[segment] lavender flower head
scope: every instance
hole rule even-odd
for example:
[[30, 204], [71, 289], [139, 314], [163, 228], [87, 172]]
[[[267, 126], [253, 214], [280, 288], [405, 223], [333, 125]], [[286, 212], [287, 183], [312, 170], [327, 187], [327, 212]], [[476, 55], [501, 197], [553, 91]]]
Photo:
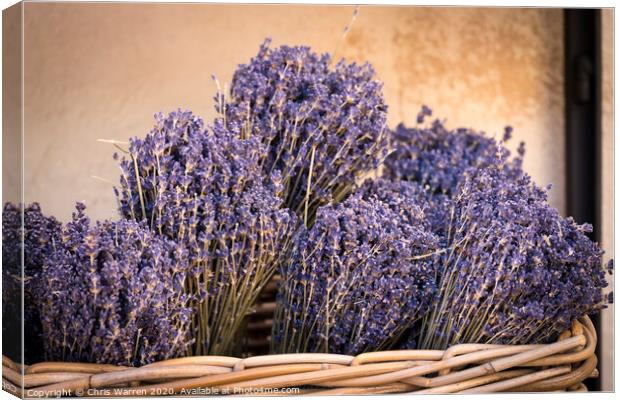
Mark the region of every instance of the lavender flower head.
[[206, 130], [201, 120], [188, 111], [176, 111], [167, 116], [157, 115], [155, 128], [143, 139], [132, 138], [128, 157], [121, 159], [121, 186], [116, 191], [122, 215], [128, 218], [146, 222], [152, 230], [171, 239], [188, 250], [190, 263], [187, 291], [193, 295], [192, 305], [194, 316], [192, 331], [196, 343], [188, 354], [230, 354], [235, 351], [244, 316], [249, 313], [258, 295], [275, 270], [278, 258], [286, 243], [291, 218], [288, 211], [281, 208], [281, 200], [275, 195], [279, 187], [276, 174], [269, 186], [265, 182], [257, 159], [265, 151], [258, 138], [238, 139], [219, 122]]
[[[36, 306], [34, 293], [40, 277], [42, 266], [50, 256], [59, 242], [61, 225], [55, 218], [46, 216], [42, 213], [40, 205], [36, 203], [29, 204], [23, 211], [21, 206], [7, 203], [3, 207], [2, 224], [2, 261], [3, 289], [2, 294], [3, 316], [3, 331], [5, 339], [21, 337], [22, 303], [22, 284], [24, 291], [23, 303], [24, 309], [23, 317], [25, 332], [24, 354], [26, 363], [33, 363], [41, 360], [43, 350], [40, 336], [41, 328], [39, 313]], [[17, 353], [8, 355], [20, 360], [21, 355]], [[23, 243], [23, 281], [22, 278], [22, 237]], [[22, 343], [16, 343], [14, 347], [18, 350]], [[24, 224], [22, 229], [22, 210]]]
[[398, 192], [393, 192], [388, 204], [369, 191], [363, 195], [357, 193], [339, 205], [320, 207], [314, 226], [309, 230], [302, 228], [296, 237], [289, 262], [283, 265], [273, 329], [273, 351], [278, 353], [297, 352], [327, 352], [349, 354], [385, 349], [397, 341], [427, 310], [435, 292], [433, 257], [436, 250], [436, 238], [425, 230], [421, 209], [411, 202], [398, 198]]
[[12, 271], [17, 274], [21, 274], [21, 239], [23, 234], [24, 246], [24, 275], [31, 276], [39, 272], [45, 260], [53, 250], [59, 237], [61, 224], [53, 217], [44, 215], [39, 204], [35, 202], [27, 206], [24, 210], [24, 230], [22, 230], [22, 210], [20, 206], [9, 203], [4, 204], [3, 215], [3, 269]]
[[[439, 120], [434, 120], [430, 126], [423, 125], [408, 129], [401, 123], [395, 130], [390, 132], [394, 148], [385, 161], [383, 174], [386, 179], [416, 182], [424, 188], [427, 193], [427, 199], [433, 204], [433, 213], [431, 217], [434, 232], [443, 237], [450, 219], [448, 202], [459, 191], [459, 185], [467, 174], [494, 163], [498, 156], [510, 159], [510, 153], [502, 144], [511, 139], [512, 127], [506, 127], [501, 143], [481, 132], [465, 128], [450, 130]], [[515, 179], [523, 174], [522, 165], [525, 145], [521, 143], [518, 150], [518, 155], [505, 162], [503, 167], [510, 178]], [[417, 118], [418, 124], [423, 124], [426, 117], [432, 116], [432, 111], [424, 105]]]
[[505, 154], [480, 169], [465, 173], [463, 181], [454, 197], [451, 212], [453, 217], [448, 230], [448, 246], [441, 259], [439, 286], [439, 298], [423, 323], [421, 347], [442, 349], [458, 343], [488, 343], [511, 344], [545, 343], [555, 339], [559, 333], [568, 328], [575, 319], [603, 308], [607, 300], [602, 291], [607, 285], [601, 258], [603, 251], [585, 235], [592, 230], [590, 226], [577, 224], [570, 218], [564, 218], [548, 204], [546, 191], [533, 184], [527, 173], [515, 177], [507, 166], [507, 158]]
[[[510, 158], [510, 152], [493, 138], [467, 128], [448, 129], [438, 118], [429, 126], [424, 126], [408, 128], [401, 124], [394, 131], [390, 132], [393, 138], [394, 150], [385, 161], [385, 176], [391, 179], [397, 179], [417, 182], [433, 193], [442, 193], [453, 197], [458, 191], [458, 185], [464, 179], [466, 172], [484, 167], [494, 163], [498, 156], [498, 152], [506, 153], [506, 158]], [[521, 143], [518, 152], [518, 156], [504, 163], [504, 167], [509, 175], [517, 177], [523, 173], [522, 166], [525, 145]], [[432, 111], [424, 105], [418, 116], [417, 123], [422, 124], [427, 116], [432, 116]], [[512, 127], [506, 127], [501, 143], [506, 143], [512, 136]]]
[[255, 136], [268, 146], [260, 161], [264, 172], [269, 176], [275, 171], [280, 171], [284, 190], [283, 195], [285, 205], [298, 214], [310, 225], [317, 208], [331, 201], [339, 202], [351, 191], [358, 176], [377, 167], [387, 155], [388, 139], [385, 129], [387, 108], [382, 95], [382, 83], [375, 78], [375, 72], [369, 64], [359, 65], [340, 62], [332, 66], [329, 54], [318, 55], [309, 48], [282, 46], [271, 50], [269, 39], [263, 43], [258, 53], [248, 64], [240, 65], [234, 73], [230, 96], [220, 92], [216, 97], [216, 107], [228, 125], [243, 137]]
[[189, 332], [191, 315], [187, 295], [183, 294], [187, 264], [187, 255], [184, 250], [170, 241], [158, 237], [134, 221], [122, 220], [117, 222], [105, 221], [92, 225], [84, 213], [85, 206], [78, 203], [71, 222], [63, 227], [62, 244], [44, 265], [39, 297], [47, 359], [55, 361], [90, 362], [135, 366], [182, 355], [191, 343]]

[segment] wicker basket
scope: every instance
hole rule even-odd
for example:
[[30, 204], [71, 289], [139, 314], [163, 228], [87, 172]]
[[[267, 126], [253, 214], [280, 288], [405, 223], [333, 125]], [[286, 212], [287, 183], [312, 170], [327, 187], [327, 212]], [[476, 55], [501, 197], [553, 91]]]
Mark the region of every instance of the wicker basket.
[[512, 346], [506, 345], [465, 344], [456, 345], [446, 350], [410, 350], [375, 352], [351, 356], [332, 354], [296, 354], [268, 355], [239, 358], [219, 356], [200, 356], [167, 360], [136, 368], [80, 363], [44, 362], [24, 367], [24, 375], [20, 374], [21, 367], [3, 356], [3, 388], [20, 397], [79, 396], [115, 397], [136, 396], [230, 394], [263, 394], [276, 395], [307, 394], [320, 395], [398, 393], [476, 393], [510, 391], [586, 391], [582, 382], [587, 378], [597, 376], [597, 359], [594, 353], [597, 341], [596, 332], [589, 318], [584, 316], [553, 344]]

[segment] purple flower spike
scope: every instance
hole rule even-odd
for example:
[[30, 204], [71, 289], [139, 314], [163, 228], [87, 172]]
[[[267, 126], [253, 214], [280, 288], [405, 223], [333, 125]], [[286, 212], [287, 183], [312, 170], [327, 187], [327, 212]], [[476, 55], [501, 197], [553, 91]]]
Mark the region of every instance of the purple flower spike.
[[[33, 203], [23, 210], [23, 229], [22, 225], [22, 206], [6, 203], [3, 208], [2, 241], [2, 264], [3, 287], [2, 295], [3, 315], [3, 333], [7, 333], [5, 338], [21, 336], [20, 322], [22, 318], [21, 306], [22, 302], [22, 285], [24, 290], [23, 304], [24, 308], [24, 327], [27, 333], [24, 337], [24, 352], [25, 362], [29, 364], [42, 361], [43, 353], [40, 318], [36, 303], [35, 291], [38, 286], [43, 265], [51, 255], [60, 241], [61, 224], [55, 218], [44, 216], [38, 203]], [[16, 360], [21, 359], [18, 348], [13, 354], [7, 354]], [[22, 235], [24, 244], [23, 253], [23, 281], [22, 278]], [[6, 346], [11, 351], [10, 346]]]
[[256, 137], [268, 147], [260, 160], [264, 173], [270, 177], [275, 170], [280, 172], [285, 206], [296, 212], [310, 226], [318, 207], [331, 202], [339, 202], [351, 192], [358, 176], [377, 167], [387, 155], [389, 144], [385, 128], [387, 107], [382, 94], [382, 83], [375, 78], [375, 72], [370, 65], [346, 64], [343, 60], [332, 66], [329, 54], [318, 55], [309, 48], [282, 46], [273, 50], [268, 39], [260, 48], [259, 52], [248, 64], [240, 65], [234, 73], [230, 96], [220, 92], [216, 97], [216, 107], [229, 127], [245, 138]]
[[[441, 237], [445, 236], [450, 217], [447, 203], [458, 191], [459, 185], [467, 175], [494, 163], [500, 153], [500, 157], [509, 158], [510, 153], [505, 147], [498, 145], [495, 139], [470, 129], [460, 128], [453, 130], [448, 130], [440, 120], [435, 120], [428, 126], [408, 128], [401, 124], [395, 130], [390, 132], [394, 149], [386, 159], [384, 167], [384, 177], [391, 180], [403, 180], [418, 183], [427, 193], [427, 199], [432, 205], [431, 220], [433, 231]], [[521, 147], [518, 156], [503, 164], [510, 179], [519, 177], [522, 173], [522, 159], [525, 148]], [[425, 118], [432, 115], [431, 109], [424, 105], [417, 118], [419, 124], [423, 123]], [[502, 140], [509, 140], [513, 129], [507, 126]]]
[[602, 290], [607, 284], [601, 258], [603, 251], [585, 235], [592, 227], [577, 224], [570, 218], [564, 218], [548, 204], [546, 192], [535, 185], [527, 174], [522, 173], [517, 176], [498, 146], [497, 157], [487, 159], [486, 165], [466, 173], [453, 196], [449, 213], [452, 217], [447, 230], [447, 246], [440, 259], [439, 298], [424, 321], [420, 344], [422, 348], [442, 349], [458, 343], [488, 343], [511, 344], [546, 343], [553, 340], [576, 319], [605, 307], [607, 299]]
[[127, 218], [146, 222], [153, 231], [172, 240], [188, 252], [189, 262], [188, 280], [183, 287], [191, 297], [193, 313], [192, 332], [195, 343], [187, 354], [207, 354], [230, 355], [238, 351], [238, 339], [244, 317], [249, 313], [262, 288], [270, 279], [285, 248], [292, 219], [288, 211], [282, 208], [276, 193], [280, 189], [279, 176], [275, 173], [272, 180], [266, 180], [257, 161], [265, 149], [257, 138], [240, 139], [223, 126], [220, 120], [206, 130], [201, 120], [187, 111], [176, 111], [166, 117], [158, 114], [156, 126], [144, 139], [132, 139], [128, 156], [121, 160], [121, 186], [116, 190], [122, 215]]
[[355, 354], [388, 348], [399, 340], [424, 314], [429, 307], [436, 291], [435, 278], [435, 264], [437, 239], [425, 229], [422, 209], [405, 197], [408, 189], [402, 190], [385, 182], [385, 188], [375, 183], [336, 206], [320, 207], [314, 226], [308, 231], [302, 227], [295, 238], [291, 257], [282, 269], [282, 281], [278, 295], [273, 332], [273, 351], [278, 353], [295, 352], [329, 352], [345, 354]]
[[106, 363], [130, 366], [139, 366], [156, 361], [183, 355], [191, 344], [189, 297], [178, 289], [177, 283], [184, 281], [187, 268], [187, 256], [175, 243], [159, 237], [134, 221], [104, 221], [91, 225], [82, 205], [78, 203], [71, 222], [63, 227], [61, 244], [44, 265], [38, 295], [47, 360], [59, 361]]

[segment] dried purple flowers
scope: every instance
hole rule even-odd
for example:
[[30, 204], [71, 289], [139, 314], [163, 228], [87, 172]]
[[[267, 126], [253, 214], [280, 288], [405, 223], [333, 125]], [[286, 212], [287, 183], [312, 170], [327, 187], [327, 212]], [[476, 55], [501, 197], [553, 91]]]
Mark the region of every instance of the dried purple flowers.
[[187, 259], [183, 249], [172, 242], [159, 238], [135, 222], [123, 220], [117, 222], [105, 221], [92, 225], [84, 213], [84, 205], [78, 204], [72, 221], [63, 227], [62, 244], [45, 263], [39, 296], [47, 358], [51, 360], [108, 363], [132, 366], [137, 366], [168, 358], [182, 355], [190, 344], [189, 331], [191, 315], [187, 297], [183, 292]]
[[387, 154], [388, 138], [385, 129], [387, 107], [382, 96], [382, 83], [376, 79], [371, 65], [346, 64], [343, 60], [332, 66], [329, 54], [319, 56], [306, 47], [282, 46], [272, 50], [268, 39], [261, 47], [258, 54], [247, 64], [238, 66], [233, 78], [230, 96], [220, 92], [216, 97], [217, 108], [228, 125], [243, 137], [257, 137], [269, 147], [260, 160], [264, 173], [268, 176], [279, 170], [283, 187], [284, 204], [303, 218], [309, 227], [318, 207], [332, 201], [339, 202], [351, 191], [358, 176], [377, 167]]
[[[2, 220], [2, 261], [3, 289], [2, 294], [3, 316], [3, 333], [6, 333], [5, 340], [17, 339], [21, 338], [22, 300], [22, 285], [24, 294], [23, 301], [23, 318], [24, 328], [27, 333], [24, 337], [24, 351], [25, 361], [29, 363], [40, 361], [43, 353], [42, 342], [40, 337], [41, 331], [40, 317], [35, 301], [35, 292], [44, 262], [52, 254], [60, 240], [60, 229], [61, 225], [55, 218], [46, 216], [42, 212], [39, 203], [33, 203], [27, 206], [24, 210], [18, 205], [7, 203], [3, 207]], [[6, 347], [18, 350], [21, 344]], [[24, 246], [22, 272], [22, 238]], [[21, 354], [10, 355], [19, 360]], [[22, 211], [24, 228], [22, 230]]]
[[[398, 340], [427, 310], [436, 288], [434, 280], [434, 260], [437, 242], [435, 237], [424, 229], [421, 209], [408, 199], [402, 198], [398, 190], [387, 187], [375, 192], [370, 188], [363, 195], [357, 194], [336, 206], [325, 206], [319, 209], [315, 224], [309, 231], [302, 228], [295, 238], [291, 256], [282, 267], [282, 283], [279, 291], [273, 331], [273, 351], [278, 352], [328, 352], [352, 354], [387, 348]], [[381, 197], [388, 197], [388, 202], [381, 201]], [[391, 196], [381, 196], [389, 191]]]
[[[427, 200], [432, 204], [428, 218], [433, 227], [433, 231], [443, 238], [450, 218], [447, 201], [458, 192], [458, 187], [467, 174], [495, 163], [499, 152], [505, 153], [507, 157], [511, 156], [508, 150], [493, 138], [467, 128], [449, 129], [438, 118], [429, 125], [407, 128], [401, 123], [395, 130], [390, 132], [394, 149], [387, 158], [384, 165], [383, 175], [386, 179], [416, 182], [425, 189]], [[504, 167], [511, 180], [522, 174], [522, 158], [524, 154], [524, 143], [520, 144], [517, 156], [504, 163]], [[426, 117], [433, 115], [430, 108], [423, 106], [417, 117], [418, 124], [423, 124]], [[512, 128], [507, 126], [501, 141], [506, 142], [511, 138]]]
[[[3, 210], [4, 310], [18, 303], [21, 292], [21, 238], [24, 233], [24, 262], [27, 338], [43, 338], [47, 359], [138, 366], [179, 355], [238, 354], [244, 324], [261, 291], [277, 269], [282, 275], [274, 318], [271, 349], [275, 352], [328, 352], [352, 354], [405, 346], [442, 349], [463, 342], [515, 344], [550, 342], [575, 319], [604, 307], [611, 298], [602, 294], [606, 283], [601, 261], [602, 250], [585, 235], [592, 229], [563, 217], [548, 204], [546, 194], [522, 171], [523, 144], [514, 158], [503, 145], [513, 131], [507, 127], [501, 142], [470, 129], [447, 129], [441, 121], [407, 130], [402, 124], [393, 132], [385, 129], [387, 108], [372, 66], [332, 62], [330, 56], [313, 53], [308, 47], [271, 47], [266, 40], [255, 57], [235, 71], [230, 94], [219, 91], [215, 97], [219, 116], [210, 126], [187, 110], [156, 115], [156, 124], [144, 139], [134, 138], [120, 161], [121, 181], [115, 191], [122, 219], [91, 224], [80, 203], [71, 222], [62, 227], [56, 220], [43, 216], [37, 203], [24, 212], [25, 233], [20, 208], [7, 204]], [[362, 177], [382, 169], [382, 177], [359, 184]], [[417, 117], [420, 125], [432, 112], [425, 106]]]
[[[418, 193], [418, 203], [430, 205], [425, 208], [426, 219], [440, 239], [443, 250], [438, 259], [438, 297], [422, 322], [421, 337], [414, 331], [409, 343], [416, 341], [420, 347], [442, 349], [454, 344], [466, 342], [515, 344], [548, 342], [569, 326], [574, 319], [602, 308], [608, 299], [603, 296], [602, 289], [607, 285], [601, 263], [602, 250], [586, 237], [589, 226], [579, 226], [570, 219], [563, 218], [547, 202], [546, 192], [536, 187], [522, 170], [523, 143], [519, 148], [517, 157], [512, 158], [502, 143], [510, 139], [512, 128], [507, 128], [501, 142], [468, 129], [449, 130], [437, 119], [429, 127], [408, 129], [401, 125], [392, 133], [395, 149], [386, 160], [384, 172], [385, 179], [411, 181], [424, 189]], [[431, 110], [424, 106], [418, 117], [418, 124], [431, 114]]]
[[244, 316], [249, 313], [258, 295], [275, 270], [279, 255], [285, 246], [291, 218], [288, 211], [281, 208], [281, 202], [272, 189], [279, 187], [276, 181], [267, 187], [257, 161], [264, 149], [257, 138], [237, 139], [220, 122], [206, 130], [201, 120], [189, 112], [177, 111], [167, 116], [157, 115], [156, 127], [143, 139], [132, 139], [128, 157], [121, 161], [122, 179], [117, 194], [122, 215], [128, 218], [146, 222], [153, 231], [171, 239], [188, 251], [190, 265], [185, 290], [192, 295], [193, 320], [191, 331], [196, 343], [188, 354], [230, 354], [234, 352]]
[[465, 175], [453, 199], [447, 241], [448, 246], [440, 261], [439, 297], [422, 325], [421, 347], [442, 349], [457, 343], [489, 343], [512, 344], [546, 343], [568, 328], [575, 319], [604, 307], [607, 300], [601, 290], [607, 285], [601, 262], [602, 250], [585, 235], [592, 227], [577, 225], [572, 219], [561, 217], [557, 210], [548, 205], [546, 192], [533, 184], [526, 173], [515, 177], [506, 166], [506, 153], [488, 165]]
[[[438, 118], [429, 126], [416, 127], [410, 129], [401, 124], [391, 133], [394, 145], [394, 150], [385, 161], [385, 176], [391, 179], [414, 181], [419, 183], [432, 193], [441, 193], [452, 197], [458, 190], [458, 185], [463, 179], [468, 171], [482, 169], [489, 165], [494, 164], [499, 151], [506, 152], [508, 151], [493, 138], [487, 136], [483, 133], [464, 128], [449, 130]], [[517, 177], [522, 174], [522, 159], [524, 152], [524, 146], [521, 142], [517, 157], [505, 162], [504, 167], [510, 176]], [[422, 124], [427, 116], [431, 116], [432, 112], [428, 107], [424, 106], [418, 116], [418, 123]], [[512, 128], [507, 126], [501, 141], [506, 142], [511, 138]]]

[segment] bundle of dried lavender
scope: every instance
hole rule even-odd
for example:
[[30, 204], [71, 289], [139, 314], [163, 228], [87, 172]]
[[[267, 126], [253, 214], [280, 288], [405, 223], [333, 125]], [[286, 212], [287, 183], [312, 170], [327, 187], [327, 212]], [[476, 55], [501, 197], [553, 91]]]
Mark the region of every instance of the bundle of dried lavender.
[[250, 311], [257, 297], [274, 272], [281, 253], [286, 246], [292, 218], [276, 196], [277, 182], [266, 184], [257, 161], [264, 150], [258, 138], [240, 139], [231, 134], [220, 122], [205, 130], [202, 120], [188, 112], [178, 111], [166, 117], [158, 115], [155, 127], [144, 139], [132, 138], [128, 156], [121, 160], [121, 186], [116, 191], [122, 215], [127, 218], [146, 222], [152, 231], [169, 238], [188, 251], [189, 269], [185, 291], [193, 296], [191, 303], [193, 310], [192, 333], [195, 343], [189, 354], [233, 354], [239, 346], [238, 335], [243, 319]]
[[[27, 333], [24, 337], [24, 357], [26, 363], [34, 363], [43, 360], [43, 343], [41, 339], [41, 322], [34, 289], [38, 286], [43, 265], [55, 250], [60, 241], [61, 224], [55, 218], [44, 215], [38, 203], [32, 203], [24, 208], [7, 202], [3, 207], [2, 220], [2, 272], [3, 284], [2, 297], [3, 319], [3, 334], [13, 337], [22, 337], [20, 321], [23, 315], [23, 324]], [[21, 358], [20, 349], [7, 346], [9, 356], [17, 360]], [[22, 262], [22, 239], [23, 243], [23, 265]]]
[[191, 310], [188, 305], [189, 297], [182, 291], [186, 280], [187, 254], [183, 248], [170, 241], [152, 234], [147, 228], [129, 220], [96, 222], [93, 226], [84, 213], [85, 206], [78, 203], [71, 222], [63, 226], [61, 242], [55, 251], [46, 259], [37, 295], [42, 317], [43, 335], [46, 347], [46, 355], [49, 360], [104, 363], [137, 366], [182, 355], [191, 344], [190, 332]]
[[284, 46], [272, 49], [268, 39], [261, 47], [258, 54], [247, 64], [240, 65], [234, 73], [230, 94], [219, 92], [216, 97], [217, 108], [226, 124], [243, 138], [256, 137], [268, 147], [260, 159], [261, 166], [267, 178], [277, 171], [281, 176], [284, 204], [303, 218], [307, 226], [311, 225], [317, 209], [324, 204], [341, 202], [352, 190], [358, 177], [378, 167], [388, 153], [389, 145], [386, 124], [387, 109], [382, 92], [382, 83], [375, 78], [375, 72], [370, 65], [346, 64], [343, 60], [332, 66], [329, 54], [318, 55], [305, 46], [294, 47]]
[[389, 348], [427, 312], [436, 290], [435, 277], [436, 237], [426, 230], [421, 209], [406, 196], [408, 183], [375, 189], [372, 185], [363, 194], [356, 194], [337, 206], [325, 206], [319, 209], [314, 226], [309, 230], [302, 228], [295, 238], [291, 256], [283, 265], [281, 286], [279, 291], [273, 331], [273, 350], [278, 353], [295, 352], [324, 352], [352, 354]]
[[585, 235], [592, 230], [590, 225], [578, 225], [570, 218], [564, 218], [548, 204], [546, 191], [537, 187], [527, 174], [513, 175], [511, 169], [507, 167], [507, 155], [498, 148], [497, 156], [483, 167], [466, 173], [451, 203], [446, 252], [442, 254], [439, 265], [439, 297], [424, 320], [420, 344], [422, 348], [444, 348], [462, 342], [512, 344], [545, 343], [553, 340], [577, 318], [597, 311], [612, 299], [604, 296], [602, 290], [607, 284], [601, 258], [603, 251]]

